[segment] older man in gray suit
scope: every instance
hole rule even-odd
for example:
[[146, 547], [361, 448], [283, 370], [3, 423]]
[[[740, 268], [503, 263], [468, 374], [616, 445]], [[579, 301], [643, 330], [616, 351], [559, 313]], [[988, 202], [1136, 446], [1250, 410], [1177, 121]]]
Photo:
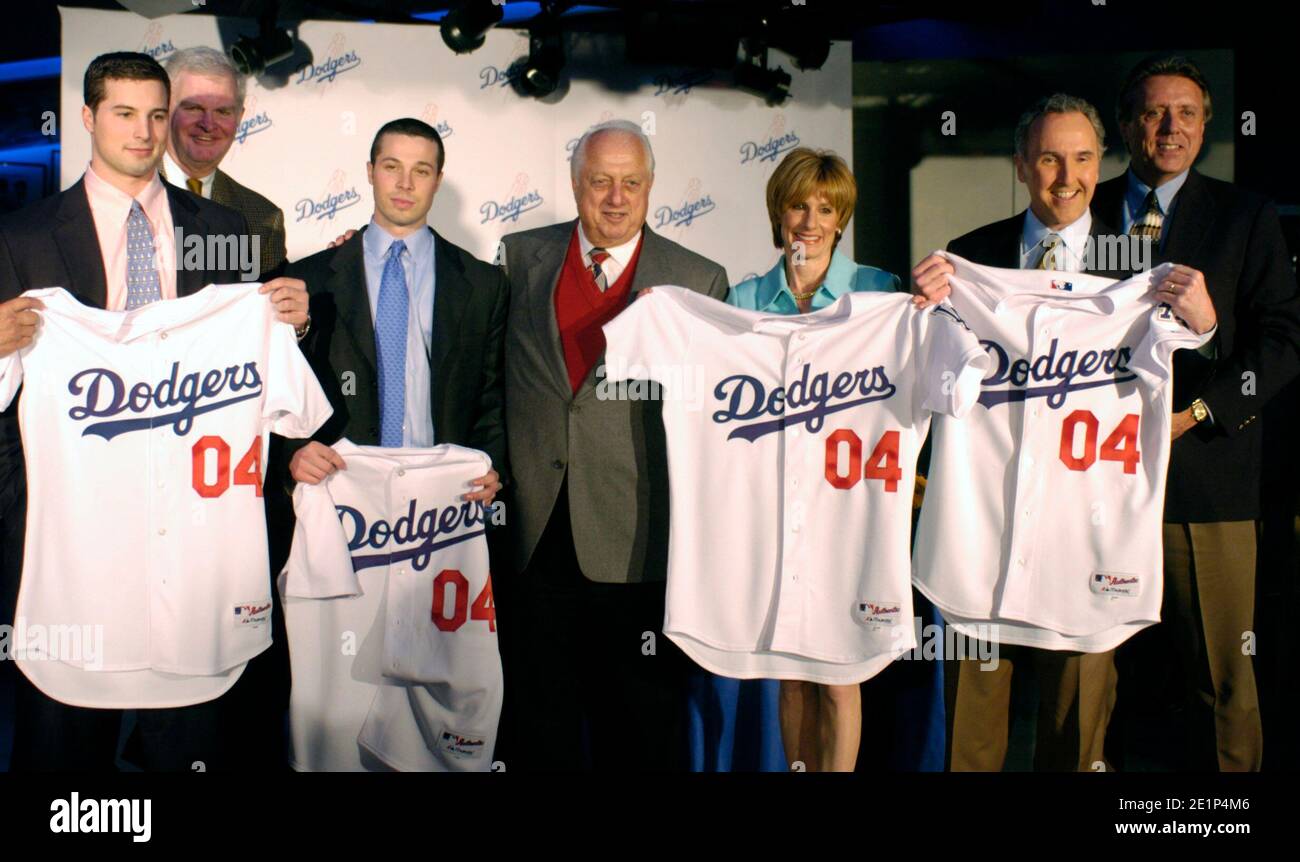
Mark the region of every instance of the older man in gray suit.
[[641, 289], [664, 284], [682, 285], [721, 300], [728, 290], [724, 268], [652, 232], [644, 223], [655, 169], [650, 143], [637, 124], [613, 120], [592, 128], [579, 141], [570, 167], [579, 219], [506, 236], [503, 241], [511, 292], [505, 361], [506, 423], [515, 481], [507, 496], [508, 573], [497, 563], [496, 589], [506, 684], [503, 742], [497, 753], [509, 768], [570, 770], [585, 768], [620, 770], [685, 768], [686, 658], [662, 633], [668, 534], [668, 481], [660, 403], [655, 400], [616, 400], [598, 385], [605, 344], [601, 326], [622, 311]]

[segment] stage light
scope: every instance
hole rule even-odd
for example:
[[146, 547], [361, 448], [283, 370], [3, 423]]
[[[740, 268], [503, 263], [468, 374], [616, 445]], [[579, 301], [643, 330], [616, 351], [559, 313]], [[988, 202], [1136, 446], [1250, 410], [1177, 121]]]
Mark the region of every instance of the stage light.
[[446, 15], [439, 27], [443, 40], [452, 51], [459, 54], [472, 52], [483, 45], [486, 33], [494, 26], [502, 21], [504, 14], [503, 6], [488, 0], [471, 0], [462, 3]]
[[557, 29], [546, 28], [530, 32], [530, 49], [528, 59], [521, 67], [515, 82], [519, 93], [537, 98], [543, 98], [554, 92], [560, 84], [560, 74], [565, 63], [561, 32]]
[[789, 89], [793, 77], [781, 67], [768, 68], [766, 48], [757, 48], [746, 41], [744, 49], [744, 56], [734, 70], [734, 83], [736, 87], [762, 95], [769, 106], [773, 106], [783, 103], [789, 96]]
[[240, 72], [245, 75], [253, 76], [261, 74], [266, 68], [291, 56], [295, 50], [293, 40], [288, 31], [263, 23], [256, 37], [241, 36], [229, 49], [230, 58]]

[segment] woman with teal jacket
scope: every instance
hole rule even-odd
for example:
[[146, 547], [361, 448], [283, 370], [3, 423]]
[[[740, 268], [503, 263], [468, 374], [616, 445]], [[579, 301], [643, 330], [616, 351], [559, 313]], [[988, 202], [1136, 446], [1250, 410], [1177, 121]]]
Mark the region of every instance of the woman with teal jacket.
[[[696, 679], [692, 687], [692, 746], [696, 769], [756, 768], [819, 771], [854, 771], [862, 730], [862, 705], [859, 685], [831, 685], [785, 680], [778, 682], [771, 680], [742, 681], [709, 675]], [[827, 307], [848, 291], [899, 291], [900, 278], [881, 269], [858, 264], [836, 249], [856, 204], [856, 183], [845, 161], [833, 152], [799, 148], [787, 153], [768, 181], [766, 197], [774, 244], [783, 254], [769, 272], [732, 286], [726, 302], [741, 308], [775, 314], [799, 314]], [[942, 703], [939, 699], [937, 717], [929, 710], [931, 720], [905, 732], [903, 736], [918, 733], [932, 737], [937, 721], [937, 767], [942, 768], [943, 740]], [[915, 757], [898, 758], [900, 751], [891, 751], [888, 759], [903, 769], [928, 768]], [[752, 746], [755, 741], [759, 750], [756, 763], [746, 763], [745, 753], [733, 760], [734, 750]], [[927, 685], [927, 696], [943, 693], [940, 687]], [[901, 748], [915, 748], [903, 738]]]

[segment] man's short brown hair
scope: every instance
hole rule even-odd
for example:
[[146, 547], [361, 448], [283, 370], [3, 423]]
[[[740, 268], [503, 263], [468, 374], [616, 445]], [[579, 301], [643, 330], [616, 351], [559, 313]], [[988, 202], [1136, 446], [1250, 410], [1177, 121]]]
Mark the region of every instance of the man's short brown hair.
[[88, 66], [83, 79], [83, 102], [93, 113], [106, 96], [106, 81], [112, 79], [141, 80], [156, 80], [164, 86], [166, 101], [170, 103], [170, 81], [166, 72], [158, 62], [146, 54], [135, 52], [112, 52], [95, 57]]
[[1139, 63], [1129, 74], [1121, 88], [1116, 108], [1117, 119], [1122, 124], [1131, 123], [1135, 118], [1137, 98], [1142, 83], [1149, 77], [1164, 75], [1185, 77], [1196, 84], [1202, 91], [1205, 120], [1208, 124], [1212, 116], [1212, 101], [1208, 82], [1196, 64], [1188, 58], [1176, 55], [1149, 58]]

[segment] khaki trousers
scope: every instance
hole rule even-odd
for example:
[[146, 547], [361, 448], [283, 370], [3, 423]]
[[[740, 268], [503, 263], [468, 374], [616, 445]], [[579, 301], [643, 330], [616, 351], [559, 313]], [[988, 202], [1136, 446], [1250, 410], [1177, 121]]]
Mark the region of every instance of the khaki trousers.
[[1002, 771], [1007, 751], [1012, 680], [1017, 671], [1036, 674], [1040, 694], [1034, 760], [1035, 771], [1093, 771], [1106, 769], [1103, 753], [1105, 734], [1115, 702], [1116, 680], [1113, 650], [1095, 654], [1048, 650], [1030, 647], [996, 644], [997, 668], [981, 670], [980, 659], [950, 659], [946, 672], [951, 771]]
[[1215, 763], [1221, 771], [1258, 771], [1262, 761], [1262, 728], [1252, 660], [1257, 532], [1255, 521], [1163, 525], [1165, 576], [1162, 617], [1182, 662], [1182, 679], [1187, 702], [1188, 765], [1194, 768]]

